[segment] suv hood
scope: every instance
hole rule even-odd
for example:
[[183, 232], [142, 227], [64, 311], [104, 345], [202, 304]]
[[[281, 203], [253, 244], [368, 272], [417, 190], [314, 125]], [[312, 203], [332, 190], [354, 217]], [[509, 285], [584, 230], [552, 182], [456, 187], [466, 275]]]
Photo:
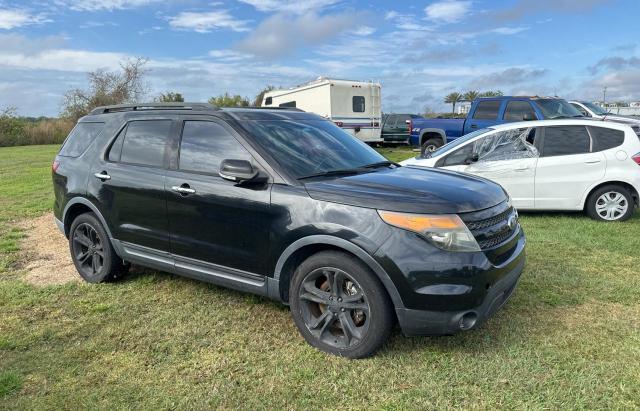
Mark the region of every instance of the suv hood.
[[443, 214], [464, 213], [489, 208], [507, 200], [507, 195], [501, 186], [488, 180], [478, 177], [446, 170], [409, 167], [399, 167], [394, 169], [381, 169], [368, 173], [311, 182], [305, 184], [308, 193], [314, 199], [363, 207], [401, 212]]

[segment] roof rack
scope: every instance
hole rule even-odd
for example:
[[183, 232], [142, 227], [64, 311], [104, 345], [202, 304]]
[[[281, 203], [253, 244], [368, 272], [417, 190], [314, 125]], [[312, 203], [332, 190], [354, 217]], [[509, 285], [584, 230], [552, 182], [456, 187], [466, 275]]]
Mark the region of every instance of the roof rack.
[[101, 106], [94, 109], [90, 112], [91, 115], [111, 113], [115, 112], [132, 111], [155, 110], [193, 110], [216, 111], [220, 108], [207, 103], [187, 103], [182, 102], [178, 103], [150, 103], [128, 104]]
[[225, 108], [232, 108], [243, 109], [264, 110], [277, 110], [290, 111], [305, 112], [305, 111], [299, 108], [293, 107], [272, 107], [252, 106], [249, 106], [245, 107], [222, 107]]

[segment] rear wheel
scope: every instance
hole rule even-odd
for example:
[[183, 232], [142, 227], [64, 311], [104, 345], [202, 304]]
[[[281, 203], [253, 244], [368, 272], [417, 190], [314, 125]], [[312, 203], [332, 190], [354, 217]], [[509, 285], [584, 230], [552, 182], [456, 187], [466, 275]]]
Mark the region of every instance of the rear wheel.
[[443, 144], [441, 139], [437, 138], [430, 138], [425, 141], [424, 142], [421, 147], [421, 154], [424, 156], [425, 153], [430, 153], [441, 147]]
[[336, 355], [351, 358], [363, 358], [371, 355], [380, 348], [391, 332], [393, 324], [393, 308], [385, 289], [379, 281], [362, 262], [350, 255], [335, 251], [325, 251], [311, 256], [300, 265], [294, 274], [289, 297], [293, 318], [298, 329], [309, 344], [323, 351]]
[[632, 195], [625, 187], [617, 185], [608, 185], [600, 188], [593, 192], [589, 197], [587, 201], [586, 211], [589, 216], [594, 219], [604, 221], [623, 221], [629, 219], [632, 215], [634, 211], [634, 201]]
[[86, 213], [78, 216], [73, 222], [70, 229], [69, 238], [69, 244], [72, 259], [77, 270], [84, 280], [91, 283], [98, 283], [115, 279], [121, 275], [125, 270], [125, 266], [116, 254], [113, 248], [106, 232], [101, 223], [93, 213]]

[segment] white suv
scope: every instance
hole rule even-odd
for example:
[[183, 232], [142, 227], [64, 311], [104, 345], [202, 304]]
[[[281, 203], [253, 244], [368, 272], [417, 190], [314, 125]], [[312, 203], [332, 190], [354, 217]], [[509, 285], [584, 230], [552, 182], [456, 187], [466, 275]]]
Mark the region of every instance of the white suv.
[[458, 171], [485, 177], [502, 185], [510, 195], [515, 206], [522, 210], [584, 210], [594, 219], [609, 221], [621, 221], [630, 218], [639, 202], [640, 184], [640, 139], [629, 126], [611, 122], [597, 122], [590, 120], [571, 120], [567, 119], [521, 122], [495, 126], [470, 133], [453, 141], [434, 152], [427, 158], [417, 157], [401, 162], [406, 166], [437, 167]]

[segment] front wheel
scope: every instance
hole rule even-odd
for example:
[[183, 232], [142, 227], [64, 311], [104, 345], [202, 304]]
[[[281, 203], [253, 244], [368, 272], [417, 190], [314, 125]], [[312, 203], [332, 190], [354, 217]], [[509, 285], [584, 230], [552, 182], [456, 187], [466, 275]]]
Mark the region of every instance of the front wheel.
[[351, 358], [363, 358], [371, 355], [380, 348], [390, 334], [393, 326], [393, 308], [385, 289], [380, 282], [363, 263], [353, 256], [338, 251], [325, 251], [311, 256], [300, 265], [294, 274], [289, 296], [289, 300], [294, 321], [300, 332], [309, 344], [323, 351], [336, 355]]
[[624, 187], [617, 185], [608, 185], [598, 189], [591, 194], [588, 199], [586, 209], [587, 213], [591, 218], [602, 221], [623, 221], [629, 219], [632, 215], [634, 211], [634, 201], [630, 192]]
[[443, 144], [441, 140], [437, 138], [432, 138], [428, 139], [422, 144], [421, 149], [421, 155], [424, 157], [425, 153], [429, 153], [433, 152], [442, 146]]

